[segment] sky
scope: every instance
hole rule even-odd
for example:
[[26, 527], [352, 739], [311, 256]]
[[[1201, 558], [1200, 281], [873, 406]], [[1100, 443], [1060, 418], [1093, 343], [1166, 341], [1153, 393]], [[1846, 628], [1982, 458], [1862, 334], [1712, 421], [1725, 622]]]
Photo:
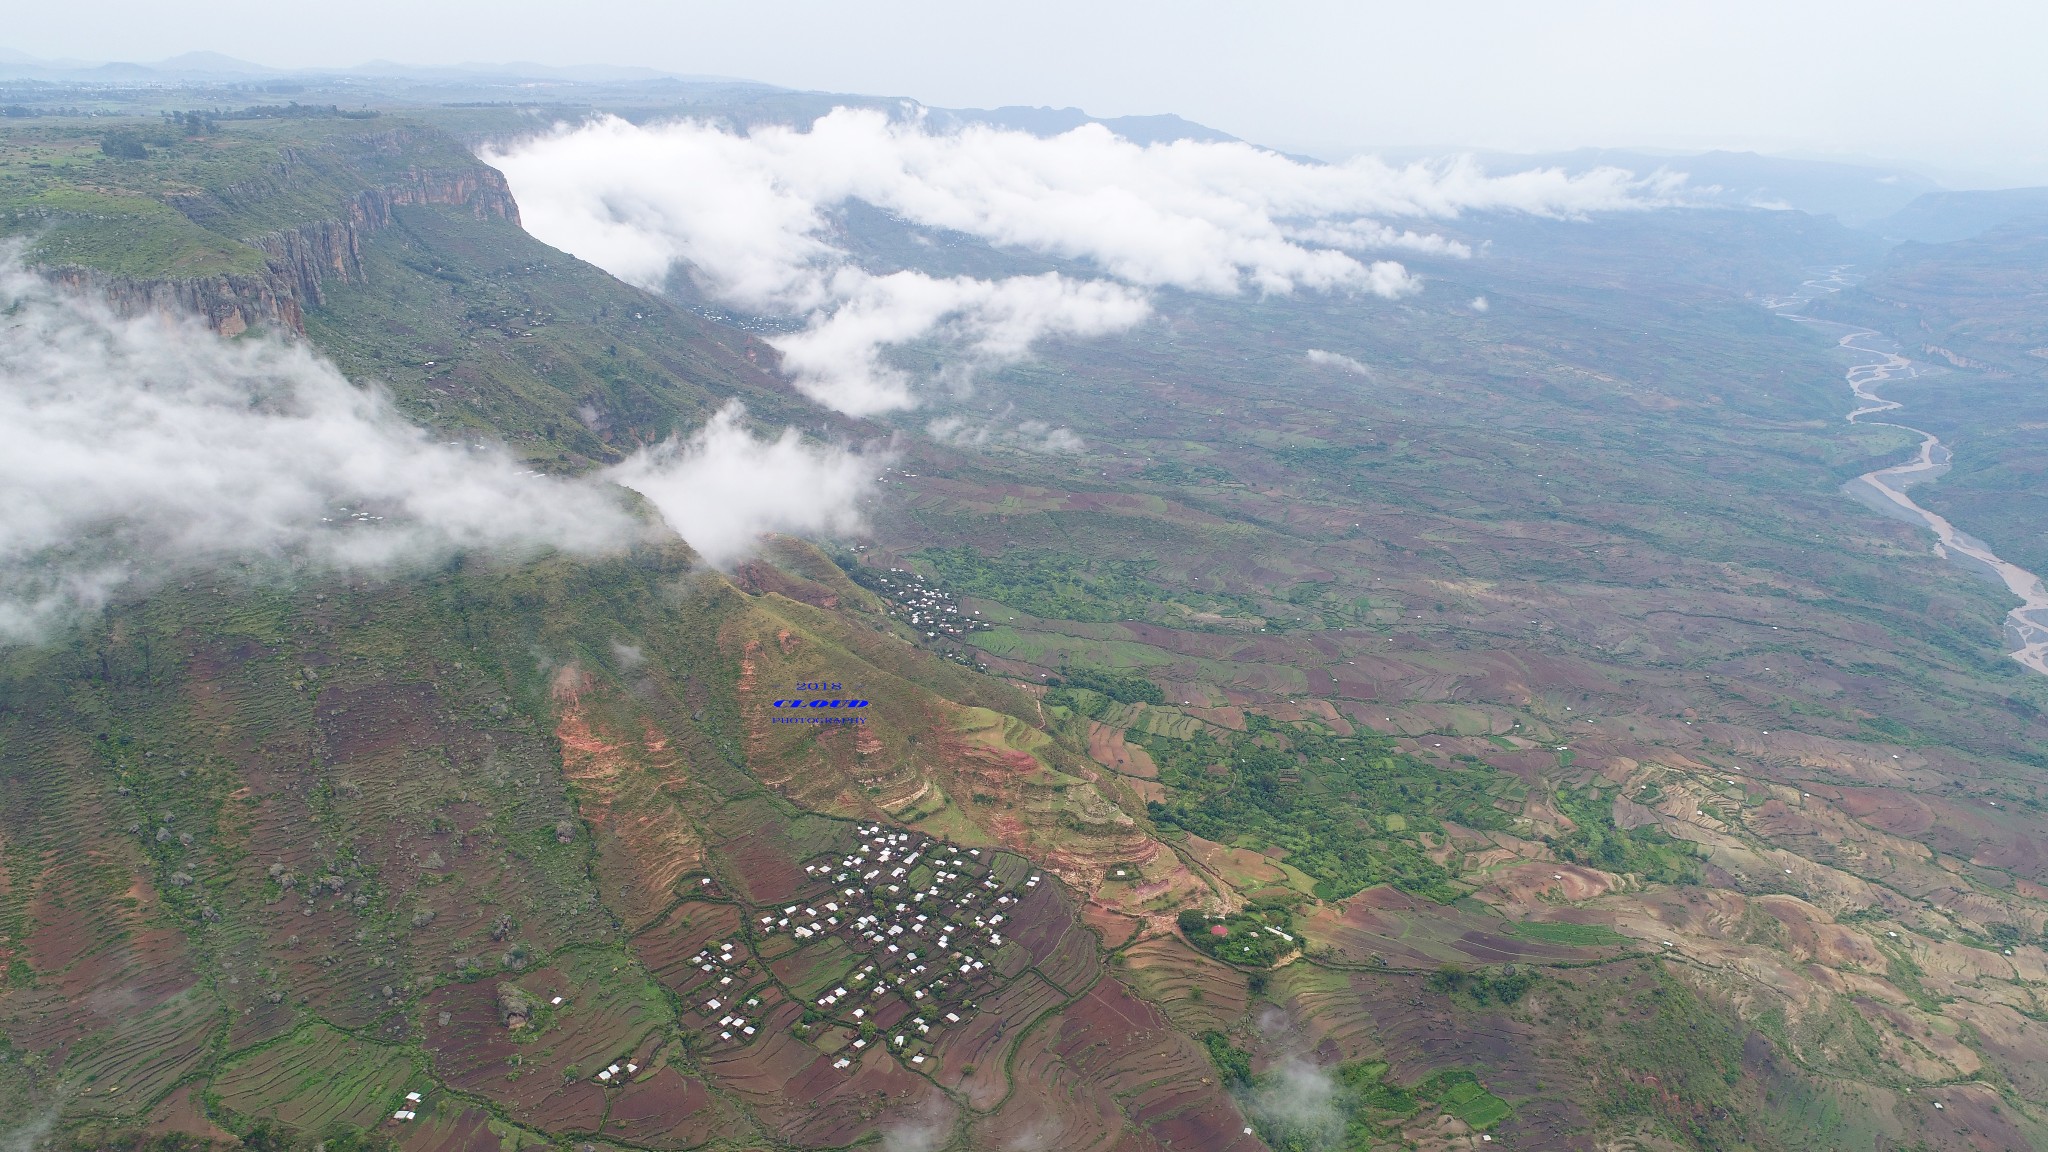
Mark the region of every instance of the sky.
[[1742, 150], [1912, 162], [1954, 186], [2048, 183], [2048, 72], [2038, 54], [2048, 39], [2048, 5], [1987, 0], [1936, 4], [1898, 0], [1660, 0], [1656, 2], [1434, 0], [1428, 2], [1049, 0], [1004, 4], [922, 0], [581, 0], [353, 0], [343, 18], [320, 6], [278, 6], [270, 0], [211, 0], [204, 19], [157, 0], [99, 0], [89, 22], [62, 5], [29, 5], [10, 16], [0, 46], [43, 57], [146, 60], [205, 49], [277, 66], [343, 66], [378, 58], [418, 64], [528, 60], [554, 65], [611, 64], [753, 79], [796, 88], [907, 96], [939, 107], [1076, 106], [1098, 116], [1173, 112], [1262, 144], [1333, 158], [1375, 148], [1551, 150], [1588, 146]]
[[420, 65], [530, 58], [545, 64], [611, 64], [760, 80], [797, 88], [910, 96], [941, 107], [1075, 106], [1100, 116], [1172, 112], [1267, 145], [1329, 157], [1376, 148], [1472, 148], [1529, 152], [1567, 148], [1720, 148], [1918, 162], [1953, 183], [2048, 182], [2048, 74], [2039, 52], [2048, 39], [2048, 3], [1874, 0], [1660, 0], [1656, 2], [1430, 0], [1426, 2], [1034, 0], [1029, 4], [918, 0], [585, 0], [570, 7], [553, 0], [353, 0], [345, 19], [320, 6], [280, 6], [269, 0], [212, 0], [204, 19], [154, 0], [97, 0], [91, 21], [56, 3], [14, 11], [0, 41], [15, 51], [81, 59], [157, 59], [204, 48], [284, 68], [349, 65], [380, 58]]

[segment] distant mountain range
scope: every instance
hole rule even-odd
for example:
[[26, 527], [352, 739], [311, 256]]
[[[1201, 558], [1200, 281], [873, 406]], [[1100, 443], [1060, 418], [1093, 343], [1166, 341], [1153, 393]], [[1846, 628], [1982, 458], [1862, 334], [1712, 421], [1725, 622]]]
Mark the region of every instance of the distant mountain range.
[[1999, 228], [2020, 224], [2048, 225], [2048, 188], [2034, 188], [1963, 191], [1934, 191], [1919, 197], [1895, 213], [1867, 227], [1893, 240], [1945, 243], [1971, 238]]
[[41, 58], [0, 47], [0, 79], [24, 79], [71, 83], [136, 81], [150, 83], [228, 83], [271, 80], [352, 77], [422, 81], [473, 81], [480, 78], [542, 80], [587, 84], [608, 84], [674, 80], [731, 84], [731, 78], [673, 73], [656, 69], [605, 65], [551, 66], [528, 61], [442, 65], [415, 65], [377, 59], [356, 65], [331, 68], [281, 69], [210, 51], [191, 52], [153, 62], [104, 62]]

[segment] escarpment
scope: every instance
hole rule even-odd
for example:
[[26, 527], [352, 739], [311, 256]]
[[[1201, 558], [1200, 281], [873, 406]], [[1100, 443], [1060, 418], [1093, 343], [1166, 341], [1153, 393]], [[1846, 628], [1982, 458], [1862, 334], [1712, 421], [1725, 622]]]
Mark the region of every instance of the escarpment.
[[44, 276], [64, 287], [101, 293], [122, 313], [196, 313], [219, 334], [233, 336], [259, 325], [303, 334], [304, 310], [325, 305], [328, 282], [359, 283], [365, 278], [361, 250], [366, 237], [392, 225], [396, 209], [415, 206], [465, 207], [478, 219], [519, 223], [519, 209], [502, 174], [470, 156], [450, 138], [429, 128], [405, 127], [314, 147], [282, 146], [261, 175], [194, 190], [185, 189], [163, 195], [161, 201], [197, 226], [261, 254], [261, 272], [147, 276], [116, 274], [74, 263], [43, 266]]

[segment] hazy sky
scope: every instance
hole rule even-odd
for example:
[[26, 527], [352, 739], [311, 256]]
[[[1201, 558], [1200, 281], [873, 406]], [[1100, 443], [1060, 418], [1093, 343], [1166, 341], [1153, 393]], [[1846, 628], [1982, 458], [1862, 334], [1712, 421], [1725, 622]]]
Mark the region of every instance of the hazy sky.
[[345, 6], [279, 5], [273, 0], [213, 0], [200, 11], [155, 0], [97, 0], [90, 20], [68, 5], [22, 5], [0, 30], [0, 45], [44, 56], [147, 60], [205, 48], [279, 66], [344, 65], [379, 57], [419, 64], [524, 59], [553, 64], [612, 63], [751, 78], [794, 87], [909, 96], [943, 106], [1076, 105], [1098, 115], [1173, 111], [1262, 143], [1333, 155], [1364, 147], [1443, 146], [1535, 150], [1583, 146], [1719, 147], [1908, 159], [2000, 182], [2048, 182], [2048, 3], [1899, 0], [1731, 0], [1652, 2], [1434, 0], [1400, 3], [1051, 0], [1004, 4], [917, 0], [580, 0], [355, 0]]

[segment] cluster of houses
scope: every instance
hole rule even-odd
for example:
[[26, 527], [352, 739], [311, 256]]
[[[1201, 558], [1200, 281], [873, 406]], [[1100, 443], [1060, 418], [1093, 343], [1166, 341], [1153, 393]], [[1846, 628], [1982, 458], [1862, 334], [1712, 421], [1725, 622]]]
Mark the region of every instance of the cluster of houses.
[[[832, 964], [831, 955], [851, 955], [852, 962], [829, 975], [829, 983], [800, 995], [805, 1032], [843, 1069], [878, 1045], [920, 1071], [933, 1067], [928, 1054], [939, 1033], [971, 1019], [977, 998], [999, 986], [1016, 947], [1008, 936], [1021, 904], [1043, 881], [1022, 858], [990, 849], [966, 848], [914, 832], [890, 830], [878, 824], [860, 827], [852, 850], [805, 864], [805, 898], [754, 910], [746, 935], [710, 942], [688, 960], [698, 976], [683, 998], [711, 1047], [746, 1044], [758, 1036], [770, 1011], [784, 999], [800, 998], [771, 978], [756, 949], [778, 959], [794, 949], [830, 949], [835, 939], [844, 951], [821, 952], [820, 964]], [[770, 944], [778, 936], [790, 944]]]
[[[939, 1033], [971, 1020], [978, 1000], [1024, 967], [1025, 957], [1009, 935], [1021, 907], [1044, 881], [1022, 857], [992, 849], [963, 847], [919, 833], [873, 824], [859, 827], [851, 850], [805, 864], [804, 898], [753, 910], [743, 932], [706, 943], [686, 961], [694, 976], [681, 991], [685, 1014], [710, 1049], [749, 1044], [761, 1035], [772, 1012], [785, 1001], [796, 1000], [803, 1012], [796, 1029], [845, 1071], [867, 1051], [880, 1047], [919, 1071], [936, 1071], [931, 1051]], [[640, 1070], [636, 1063], [617, 1062], [596, 1071], [594, 1080], [618, 1086]], [[795, 977], [801, 993], [775, 977], [763, 955], [784, 972], [832, 973], [819, 988], [817, 976]], [[813, 966], [785, 963], [790, 956], [817, 948]]]
[[954, 596], [929, 584], [918, 572], [891, 567], [887, 574], [875, 573], [862, 581], [885, 600], [888, 614], [906, 622], [930, 639], [942, 635], [958, 639], [973, 631], [989, 629], [993, 625], [960, 608]]

